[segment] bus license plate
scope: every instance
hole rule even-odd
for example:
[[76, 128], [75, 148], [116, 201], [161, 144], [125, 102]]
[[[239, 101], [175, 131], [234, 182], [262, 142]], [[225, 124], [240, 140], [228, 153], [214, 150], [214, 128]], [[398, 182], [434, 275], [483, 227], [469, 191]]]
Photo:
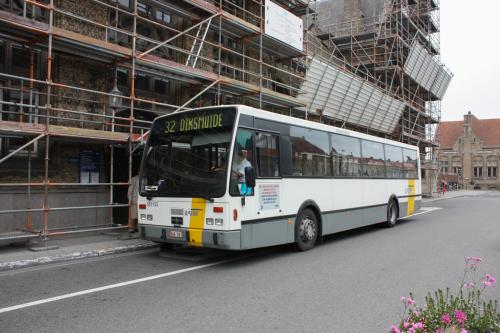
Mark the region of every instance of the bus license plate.
[[175, 231], [171, 230], [173, 231], [169, 231], [168, 235], [170, 236], [168, 237], [174, 238], [181, 239], [183, 238], [183, 234], [182, 231]]

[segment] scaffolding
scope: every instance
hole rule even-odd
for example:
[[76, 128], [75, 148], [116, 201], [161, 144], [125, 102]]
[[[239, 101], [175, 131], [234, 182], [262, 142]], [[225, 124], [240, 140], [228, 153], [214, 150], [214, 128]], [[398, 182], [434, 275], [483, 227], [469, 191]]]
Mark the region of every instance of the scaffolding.
[[[13, 1], [7, 0], [0, 4], [1, 53], [9, 47], [6, 60], [1, 54], [0, 87], [1, 91], [0, 112], [0, 136], [4, 142], [0, 162], [3, 166], [20, 155], [27, 169], [14, 175], [1, 176], [0, 189], [15, 189], [26, 198], [23, 208], [0, 210], [0, 219], [8, 215], [16, 222], [10, 231], [0, 234], [0, 240], [37, 237], [44, 239], [52, 236], [94, 230], [107, 230], [131, 227], [130, 213], [127, 221], [119, 221], [113, 216], [117, 209], [130, 209], [132, 201], [115, 197], [117, 189], [125, 190], [130, 185], [136, 163], [134, 158], [154, 117], [199, 106], [243, 103], [276, 112], [291, 114], [293, 109], [306, 106], [299, 96], [299, 90], [305, 74], [303, 60], [305, 53], [264, 34], [264, 0], [233, 1], [215, 0], [156, 1], [120, 0], [27, 0]], [[99, 170], [107, 169], [106, 174], [83, 184], [73, 177], [72, 181], [58, 181], [51, 160], [57, 158], [50, 149], [59, 144], [101, 145], [106, 162], [100, 162]], [[62, 205], [54, 207], [51, 203], [51, 193], [58, 188], [99, 188], [108, 192], [106, 201], [87, 205]], [[94, 225], [78, 225], [67, 221], [62, 225], [53, 224], [50, 218], [59, 212], [86, 211], [103, 211]], [[307, 1], [282, 1], [287, 10], [299, 14], [308, 12]], [[126, 172], [125, 179], [117, 180], [117, 162]], [[33, 162], [37, 158], [44, 161], [38, 168], [38, 175], [33, 175]], [[118, 149], [126, 158], [116, 162]], [[39, 207], [32, 201], [36, 191]]]
[[[331, 52], [336, 61], [358, 76], [378, 86], [386, 94], [395, 98], [405, 104], [398, 125], [390, 135], [393, 139], [420, 146], [422, 155], [427, 159], [435, 158], [438, 145], [436, 129], [441, 117], [441, 108], [440, 103], [451, 80], [452, 74], [440, 60], [439, 19], [439, 4], [437, 0], [383, 0], [371, 2], [372, 8], [363, 8], [363, 4], [357, 0], [326, 0], [318, 2], [317, 14], [311, 16], [320, 31], [315, 35]], [[344, 8], [344, 15], [334, 16], [335, 9]], [[325, 53], [321, 48], [320, 52]]]

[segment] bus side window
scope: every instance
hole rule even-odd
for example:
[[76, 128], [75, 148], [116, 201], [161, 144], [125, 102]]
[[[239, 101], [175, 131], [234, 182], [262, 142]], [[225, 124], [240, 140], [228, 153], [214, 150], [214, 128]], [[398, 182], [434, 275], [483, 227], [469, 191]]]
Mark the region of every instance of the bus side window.
[[256, 154], [258, 177], [279, 177], [279, 159], [278, 136], [269, 134], [261, 133], [257, 133], [256, 138]]

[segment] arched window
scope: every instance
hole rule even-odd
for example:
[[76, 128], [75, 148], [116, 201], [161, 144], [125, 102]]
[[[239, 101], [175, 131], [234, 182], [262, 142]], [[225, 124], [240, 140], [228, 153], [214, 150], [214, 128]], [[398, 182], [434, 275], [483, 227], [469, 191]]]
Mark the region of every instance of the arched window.
[[498, 174], [498, 160], [497, 156], [489, 156], [487, 157], [486, 166], [486, 176], [490, 178], [496, 178]]
[[481, 178], [483, 177], [484, 161], [483, 157], [479, 156], [475, 156], [473, 159], [472, 163], [473, 165], [473, 177], [477, 178]]

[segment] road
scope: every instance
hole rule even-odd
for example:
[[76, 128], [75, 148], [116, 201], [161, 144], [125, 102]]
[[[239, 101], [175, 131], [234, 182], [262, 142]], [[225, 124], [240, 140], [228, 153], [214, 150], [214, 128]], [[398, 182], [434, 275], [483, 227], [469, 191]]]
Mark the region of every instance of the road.
[[[397, 322], [402, 309], [399, 300], [400, 296], [413, 292], [420, 303], [427, 291], [440, 287], [456, 287], [462, 273], [465, 256], [479, 256], [484, 258], [479, 271], [500, 277], [500, 192], [433, 202], [427, 205], [438, 209], [401, 221], [395, 228], [389, 229], [374, 226], [327, 237], [324, 243], [307, 252], [296, 252], [286, 246], [240, 253], [226, 253], [221, 256], [183, 259], [160, 257], [156, 250], [0, 273], [0, 332], [282, 332], [386, 332], [391, 324]], [[500, 300], [500, 286], [488, 291], [487, 296]]]

